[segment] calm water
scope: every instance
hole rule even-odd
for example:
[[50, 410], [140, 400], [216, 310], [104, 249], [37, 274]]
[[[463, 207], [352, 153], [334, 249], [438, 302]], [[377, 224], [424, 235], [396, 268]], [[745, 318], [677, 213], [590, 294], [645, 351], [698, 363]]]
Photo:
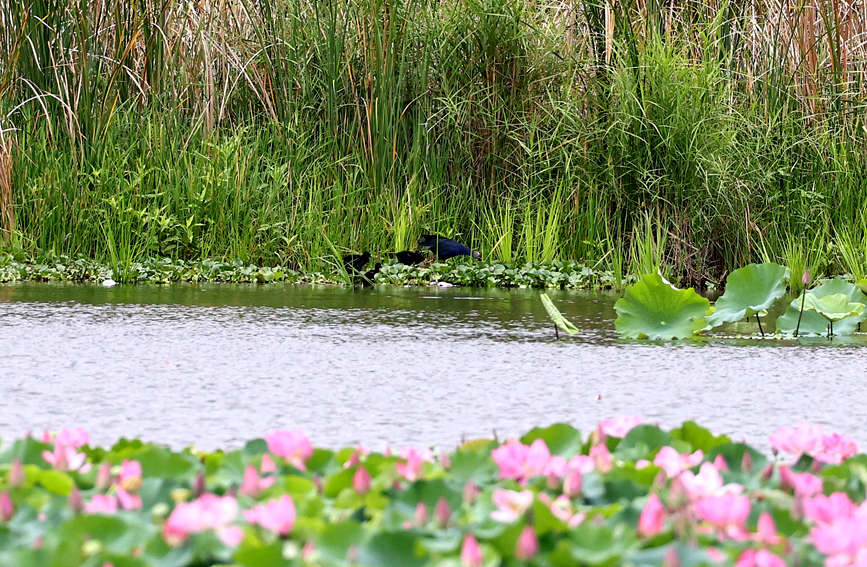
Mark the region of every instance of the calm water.
[[556, 342], [536, 292], [394, 287], [360, 290], [302, 286], [188, 286], [103, 288], [66, 285], [30, 284], [0, 287], [0, 435], [7, 439], [32, 431], [78, 425], [88, 428], [96, 442], [106, 444], [124, 435], [205, 448], [232, 446], [277, 428], [303, 429], [319, 445], [338, 446], [360, 443], [370, 447], [428, 445], [451, 446], [466, 437], [515, 435], [535, 426], [567, 420], [587, 432], [599, 419], [620, 413], [638, 414], [669, 427], [689, 418], [759, 445], [778, 427], [804, 419], [851, 433], [862, 446], [867, 446], [867, 352], [861, 339], [840, 347], [819, 339], [803, 344], [768, 341], [710, 341], [703, 344], [658, 345], [619, 341], [613, 329], [612, 295], [553, 294], [556, 304], [584, 331], [576, 338]]

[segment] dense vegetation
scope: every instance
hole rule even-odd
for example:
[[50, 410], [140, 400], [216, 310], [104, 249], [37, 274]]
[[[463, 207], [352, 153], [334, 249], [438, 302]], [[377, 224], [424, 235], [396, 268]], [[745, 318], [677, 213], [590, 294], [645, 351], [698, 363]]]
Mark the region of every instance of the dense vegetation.
[[646, 273], [662, 262], [686, 284], [702, 284], [752, 260], [779, 261], [796, 273], [850, 273], [861, 279], [867, 271], [867, 146], [864, 95], [864, 12], [851, 3], [814, 0], [796, 6], [771, 0], [757, 2], [454, 0], [251, 1], [107, 0], [0, 0], [0, 232], [7, 248], [90, 257], [121, 268], [149, 256], [193, 261], [211, 258], [285, 267], [305, 272], [337, 269], [335, 255], [348, 250], [388, 251], [412, 247], [419, 232], [434, 231], [458, 237], [500, 262], [578, 260], [613, 273]]
[[356, 567], [635, 566], [714, 566], [761, 567], [862, 565], [867, 548], [864, 536], [865, 459], [851, 438], [805, 424], [781, 428], [768, 439], [778, 457], [771, 459], [748, 445], [714, 434], [690, 421], [669, 432], [630, 416], [603, 420], [587, 438], [566, 423], [535, 429], [517, 440], [472, 440], [451, 451], [407, 450], [378, 452], [356, 447], [337, 450], [315, 448], [301, 432], [277, 431], [234, 450], [204, 452], [188, 449], [177, 451], [137, 440], [121, 440], [107, 450], [90, 446], [88, 433], [79, 428], [17, 441], [0, 453], [0, 559], [5, 566], [198, 567], [223, 564], [244, 567]]

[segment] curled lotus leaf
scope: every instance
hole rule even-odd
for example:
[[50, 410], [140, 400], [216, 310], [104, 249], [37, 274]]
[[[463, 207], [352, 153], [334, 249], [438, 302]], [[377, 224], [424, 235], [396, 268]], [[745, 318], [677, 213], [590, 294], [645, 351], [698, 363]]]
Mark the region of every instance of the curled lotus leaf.
[[786, 282], [789, 276], [789, 268], [773, 263], [762, 264], [750, 264], [734, 271], [727, 277], [725, 293], [715, 302], [715, 310], [707, 319], [709, 326], [715, 327], [725, 323], [736, 322], [758, 314], [762, 316], [777, 300], [786, 294]]
[[572, 322], [565, 318], [549, 297], [544, 293], [540, 294], [540, 298], [545, 308], [547, 313], [556, 326], [561, 330], [571, 335], [579, 332], [579, 330]]
[[684, 289], [676, 288], [657, 274], [646, 274], [637, 282], [627, 287], [624, 296], [616, 302], [615, 309], [618, 315], [615, 324], [617, 330], [623, 337], [634, 338], [667, 339], [688, 338], [700, 332], [706, 325], [705, 317], [710, 309], [709, 301], [695, 292], [692, 288]]
[[[834, 321], [834, 335], [847, 335], [855, 332], [859, 323], [867, 319], [867, 296], [854, 284], [841, 278], [836, 278], [825, 282], [808, 292], [804, 299], [805, 307], [798, 330], [799, 336], [824, 335], [828, 332], [828, 319], [817, 311], [806, 307], [806, 300], [810, 296], [819, 298], [835, 294], [842, 294], [846, 296], [849, 302], [864, 304], [865, 307], [860, 314], [853, 315]], [[776, 330], [784, 334], [792, 334], [797, 326], [801, 304], [801, 295], [791, 301], [787, 309], [776, 321]]]
[[830, 321], [835, 322], [850, 317], [861, 315], [864, 310], [864, 304], [857, 302], [850, 302], [846, 294], [838, 293], [819, 297], [812, 293], [808, 292], [805, 298], [805, 310], [815, 311]]

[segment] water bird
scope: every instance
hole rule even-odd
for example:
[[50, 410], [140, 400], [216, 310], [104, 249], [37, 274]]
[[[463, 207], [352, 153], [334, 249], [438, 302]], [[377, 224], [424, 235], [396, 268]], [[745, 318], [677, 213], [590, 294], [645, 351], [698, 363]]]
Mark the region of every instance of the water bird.
[[112, 287], [116, 285], [116, 284], [115, 280], [109, 278], [103, 281], [102, 281], [101, 285], [104, 287]]
[[341, 257], [346, 271], [349, 272], [360, 272], [365, 268], [369, 261], [371, 256], [369, 252], [365, 252], [362, 254], [348, 254]]
[[407, 250], [398, 252], [392, 255], [396, 258], [398, 263], [410, 266], [420, 264], [425, 261], [426, 257], [424, 253], [416, 251]]
[[438, 260], [444, 260], [458, 256], [470, 256], [477, 260], [482, 260], [481, 254], [456, 241], [436, 235], [422, 235], [419, 240], [419, 245], [432, 251]]
[[382, 267], [382, 263], [376, 262], [374, 268], [364, 273], [364, 278], [368, 284], [373, 283], [375, 275], [380, 271]]

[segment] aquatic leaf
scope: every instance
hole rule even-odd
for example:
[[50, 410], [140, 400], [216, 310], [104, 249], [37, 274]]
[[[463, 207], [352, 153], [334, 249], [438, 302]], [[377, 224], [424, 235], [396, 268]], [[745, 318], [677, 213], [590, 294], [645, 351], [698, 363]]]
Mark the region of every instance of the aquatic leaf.
[[[821, 297], [841, 293], [847, 297], [850, 302], [867, 304], [867, 296], [855, 285], [841, 278], [834, 278], [812, 289], [806, 294]], [[825, 335], [828, 331], [828, 320], [816, 311], [805, 308], [804, 312], [801, 318], [801, 325], [798, 329], [798, 336]], [[786, 334], [793, 334], [798, 324], [798, 314], [801, 308], [801, 295], [792, 300], [785, 312], [777, 320], [777, 331]], [[854, 333], [860, 322], [867, 320], [867, 308], [859, 315], [853, 315], [834, 322], [834, 335], [848, 335]], [[804, 297], [805, 304], [808, 298]]]
[[680, 289], [673, 286], [657, 274], [647, 274], [634, 284], [627, 286], [624, 297], [615, 302], [615, 309], [618, 315], [615, 324], [617, 330], [623, 337], [659, 339], [688, 338], [701, 331], [706, 325], [705, 317], [709, 309], [709, 301], [695, 292], [692, 288]]
[[[806, 293], [818, 297], [836, 294], [844, 294], [850, 302], [860, 303], [867, 305], [867, 296], [855, 285], [841, 278], [837, 278], [825, 282]], [[828, 334], [828, 320], [815, 310], [807, 310], [805, 306], [798, 332], [799, 336], [820, 335]], [[798, 296], [791, 301], [785, 313], [776, 320], [776, 331], [786, 334], [792, 334], [797, 326], [802, 297]], [[834, 334], [839, 335], [848, 335], [855, 331], [859, 323], [867, 319], [867, 307], [861, 313], [835, 321], [834, 326]]]
[[780, 298], [786, 293], [786, 282], [789, 276], [789, 268], [773, 263], [751, 264], [733, 271], [727, 278], [725, 293], [715, 302], [715, 310], [706, 320], [712, 328], [729, 322], [736, 322], [760, 313], [768, 309]]
[[579, 332], [578, 328], [564, 317], [551, 300], [545, 293], [541, 293], [540, 298], [549, 316], [557, 327], [561, 330], [571, 335]]
[[571, 457], [580, 452], [582, 445], [582, 441], [580, 432], [569, 424], [562, 423], [558, 423], [545, 428], [535, 428], [530, 431], [521, 438], [521, 442], [527, 446], [537, 439], [542, 439], [546, 444], [551, 454], [556, 455], [560, 455], [567, 458]]
[[378, 567], [386, 565], [400, 565], [404, 567], [420, 567], [427, 562], [420, 554], [421, 549], [416, 544], [416, 537], [406, 532], [400, 532], [392, 533], [384, 532], [375, 535], [361, 547], [358, 563], [367, 567]]
[[861, 315], [864, 310], [864, 303], [850, 302], [848, 297], [842, 293], [831, 294], [819, 297], [808, 291], [805, 298], [804, 309], [818, 312], [824, 317], [830, 321], [834, 322], [849, 317]]

